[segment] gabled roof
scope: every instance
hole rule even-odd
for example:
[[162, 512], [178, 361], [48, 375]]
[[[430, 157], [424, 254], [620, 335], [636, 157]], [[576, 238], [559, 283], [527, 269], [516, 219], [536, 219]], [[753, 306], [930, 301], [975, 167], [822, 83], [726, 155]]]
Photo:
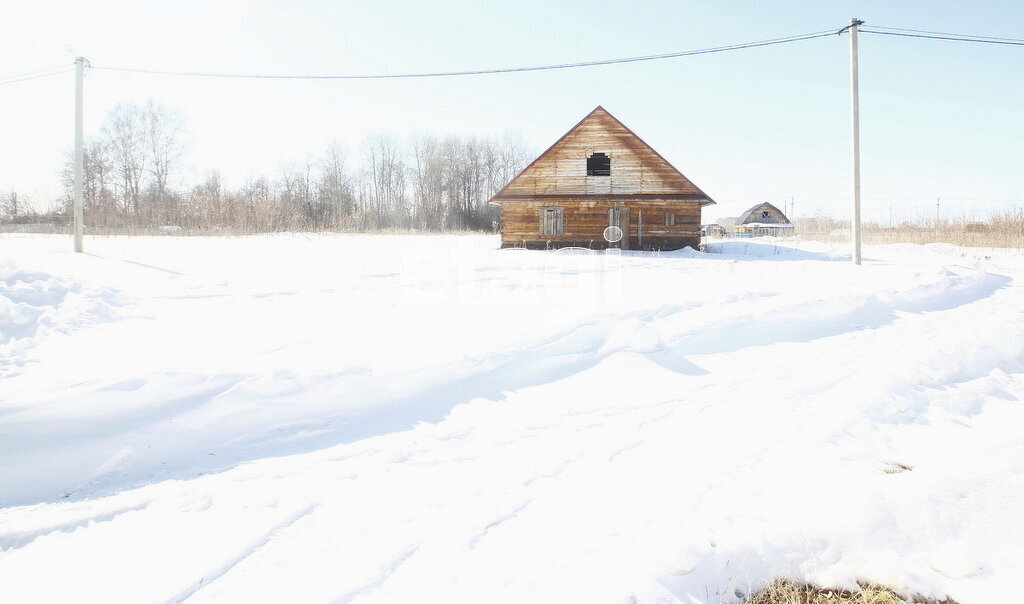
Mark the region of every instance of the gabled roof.
[[[702, 205], [712, 205], [714, 201], [649, 145], [601, 106], [598, 106], [567, 132], [525, 168], [488, 201], [494, 203], [539, 195], [564, 194], [577, 195], [630, 193], [622, 184], [617, 187], [608, 186], [608, 192], [594, 191], [592, 184], [599, 182], [615, 182], [616, 165], [633, 165], [635, 174], [639, 174], [638, 190], [633, 193], [662, 195], [698, 201]], [[613, 176], [611, 181], [598, 181], [601, 177], [587, 177], [585, 172], [586, 150], [603, 151], [613, 147], [618, 154], [613, 160]], [[572, 166], [571, 173], [566, 173], [566, 164]]]
[[787, 224], [790, 222], [787, 216], [778, 208], [772, 204], [767, 202], [766, 202], [755, 205], [742, 214], [740, 216], [737, 220], [737, 224], [744, 224], [751, 216], [754, 212], [763, 210], [764, 208], [768, 208], [777, 212], [785, 219]]

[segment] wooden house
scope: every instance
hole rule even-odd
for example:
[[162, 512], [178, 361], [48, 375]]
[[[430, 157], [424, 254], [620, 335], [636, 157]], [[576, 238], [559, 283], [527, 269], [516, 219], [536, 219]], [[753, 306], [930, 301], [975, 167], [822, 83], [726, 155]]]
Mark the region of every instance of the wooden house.
[[794, 226], [782, 211], [770, 203], [765, 202], [755, 205], [738, 217], [729, 217], [719, 218], [716, 223], [702, 225], [702, 231], [705, 236], [718, 238], [727, 237], [790, 236], [794, 231]]
[[746, 236], [788, 236], [793, 234], [794, 226], [781, 210], [770, 203], [766, 202], [753, 206], [736, 219], [735, 233]]
[[[689, 246], [696, 249], [700, 244], [701, 207], [716, 203], [665, 159], [605, 109], [598, 106], [494, 195], [488, 202], [501, 206], [501, 246], [543, 249], [577, 246], [592, 248], [619, 247], [623, 249], [674, 250]], [[623, 239], [616, 243], [605, 242], [606, 227], [620, 227]]]

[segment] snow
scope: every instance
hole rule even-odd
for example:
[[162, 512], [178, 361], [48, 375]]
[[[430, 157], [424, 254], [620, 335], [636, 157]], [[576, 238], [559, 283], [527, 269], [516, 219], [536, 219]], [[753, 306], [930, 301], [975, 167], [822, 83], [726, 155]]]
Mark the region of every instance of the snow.
[[779, 575], [848, 588], [859, 579], [965, 604], [1015, 599], [1024, 565], [1024, 433], [1024, 256], [1014, 252], [911, 245], [866, 247], [864, 266], [852, 267], [844, 249], [809, 241], [770, 238], [714, 243], [711, 251], [620, 255], [497, 250], [497, 238], [481, 236], [88, 237], [86, 254], [72, 255], [67, 237], [5, 235], [0, 247], [0, 601], [652, 602], [735, 602]]

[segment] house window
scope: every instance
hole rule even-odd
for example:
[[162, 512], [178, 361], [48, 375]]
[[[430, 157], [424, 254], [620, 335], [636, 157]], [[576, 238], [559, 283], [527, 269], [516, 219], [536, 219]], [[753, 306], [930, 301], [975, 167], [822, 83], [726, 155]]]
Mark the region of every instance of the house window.
[[770, 217], [770, 212], [769, 210], [765, 210], [761, 212], [761, 217], [764, 219], [766, 219]]
[[610, 157], [603, 153], [593, 153], [587, 160], [587, 176], [610, 176]]
[[540, 207], [540, 235], [562, 235], [564, 232], [564, 208], [560, 207]]
[[675, 225], [675, 214], [673, 213], [666, 213], [665, 216], [665, 226], [671, 226]]

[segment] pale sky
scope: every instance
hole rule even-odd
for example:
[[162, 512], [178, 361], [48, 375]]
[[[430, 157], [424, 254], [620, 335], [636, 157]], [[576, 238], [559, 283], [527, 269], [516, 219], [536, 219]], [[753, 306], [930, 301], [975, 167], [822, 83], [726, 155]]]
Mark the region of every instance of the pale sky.
[[[420, 80], [322, 81], [217, 80], [89, 70], [86, 79], [85, 134], [93, 134], [116, 102], [155, 100], [186, 115], [188, 152], [184, 183], [217, 168], [232, 187], [254, 173], [277, 177], [283, 164], [320, 153], [332, 138], [344, 142], [353, 158], [367, 132], [495, 135], [514, 130], [539, 153], [598, 104], [607, 108], [720, 203], [707, 211], [706, 219], [737, 214], [758, 201], [795, 202], [796, 214], [848, 215], [850, 194], [848, 38], [836, 36], [771, 47], [639, 63], [545, 72]], [[392, 73], [537, 65], [687, 50], [841, 28], [854, 16], [870, 25], [1024, 38], [1024, 12], [1017, 1], [725, 2], [718, 0], [659, 2], [491, 2], [444, 0], [427, 3], [313, 1], [39, 2], [4, 0], [0, 7], [0, 78], [70, 63], [80, 54], [96, 65], [244, 73]], [[892, 203], [897, 219], [934, 215], [936, 196], [950, 216], [1024, 206], [1024, 48], [861, 34], [862, 171], [865, 219], [887, 220]], [[38, 201], [57, 195], [63, 154], [73, 143], [73, 75], [69, 73], [0, 87], [0, 191], [16, 190]]]

